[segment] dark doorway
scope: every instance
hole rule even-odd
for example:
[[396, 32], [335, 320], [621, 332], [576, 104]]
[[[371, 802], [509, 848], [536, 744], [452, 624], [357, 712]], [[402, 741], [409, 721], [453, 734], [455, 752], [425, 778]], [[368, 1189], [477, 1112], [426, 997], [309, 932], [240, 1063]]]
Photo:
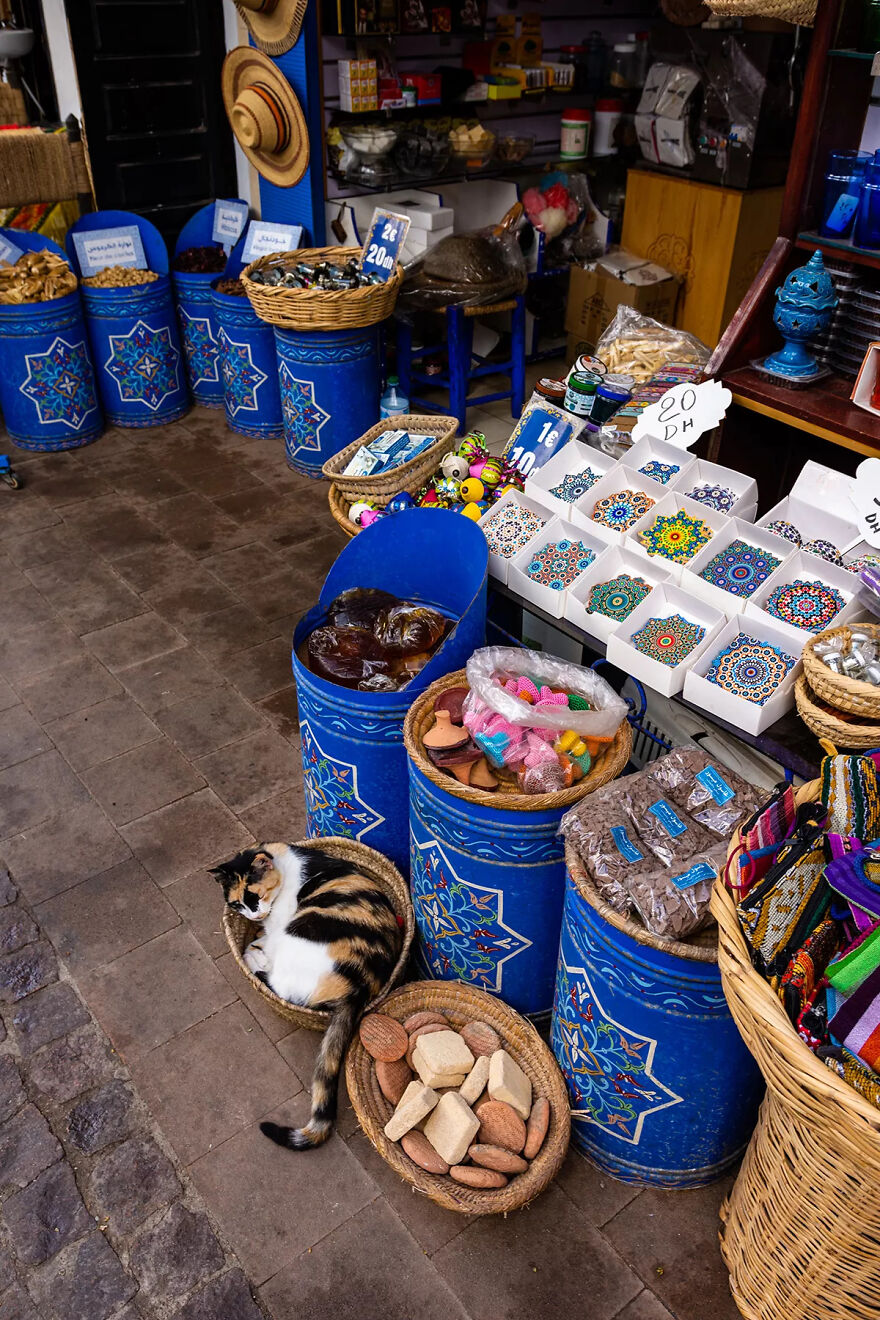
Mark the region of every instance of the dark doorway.
[[170, 243], [193, 212], [215, 197], [237, 195], [234, 152], [220, 92], [220, 73], [225, 51], [222, 8], [218, 0], [66, 0], [98, 208], [131, 210], [151, 220]]

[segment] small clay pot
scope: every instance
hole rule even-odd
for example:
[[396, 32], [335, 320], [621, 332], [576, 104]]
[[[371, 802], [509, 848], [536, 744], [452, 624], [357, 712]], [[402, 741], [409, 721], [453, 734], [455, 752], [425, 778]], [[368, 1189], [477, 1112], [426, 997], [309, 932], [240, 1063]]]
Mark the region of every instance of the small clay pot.
[[451, 749], [464, 745], [470, 741], [470, 734], [468, 730], [453, 724], [449, 712], [445, 710], [440, 710], [435, 712], [435, 725], [423, 736], [423, 743], [426, 748], [433, 749]]

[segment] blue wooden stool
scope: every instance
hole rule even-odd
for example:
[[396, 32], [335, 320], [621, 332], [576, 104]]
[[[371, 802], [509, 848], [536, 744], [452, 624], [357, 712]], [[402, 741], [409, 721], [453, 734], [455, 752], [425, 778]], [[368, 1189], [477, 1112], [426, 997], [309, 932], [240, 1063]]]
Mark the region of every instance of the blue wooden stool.
[[[525, 300], [523, 294], [512, 299], [481, 306], [448, 306], [442, 310], [446, 323], [446, 341], [414, 349], [412, 345], [412, 326], [399, 320], [397, 330], [397, 372], [403, 393], [410, 399], [410, 403], [455, 416], [459, 423], [459, 433], [465, 432], [467, 408], [509, 398], [511, 402], [511, 414], [515, 419], [520, 416], [525, 400]], [[492, 362], [473, 352], [473, 326], [476, 319], [507, 311], [511, 311], [511, 357], [505, 362]], [[468, 398], [469, 384], [477, 378], [496, 374], [509, 375], [510, 389]], [[448, 359], [448, 372], [431, 376], [413, 369], [413, 363], [442, 351], [445, 346]], [[448, 408], [413, 394], [414, 386], [447, 389], [449, 397]], [[475, 357], [478, 365], [472, 365]]]

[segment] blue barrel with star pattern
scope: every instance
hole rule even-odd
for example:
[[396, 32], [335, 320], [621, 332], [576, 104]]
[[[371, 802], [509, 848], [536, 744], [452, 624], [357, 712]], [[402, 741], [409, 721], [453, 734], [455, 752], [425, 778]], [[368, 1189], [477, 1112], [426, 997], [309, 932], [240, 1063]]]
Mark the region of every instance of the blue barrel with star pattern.
[[224, 391], [224, 406], [227, 425], [232, 430], [243, 435], [258, 438], [279, 439], [284, 436], [277, 362], [273, 328], [256, 315], [248, 298], [219, 292], [215, 280], [212, 292], [215, 319], [217, 323]]
[[714, 1181], [738, 1161], [750, 1139], [764, 1087], [759, 1070], [740, 1036], [725, 1002], [717, 959], [717, 935], [659, 943], [639, 924], [608, 909], [589, 882], [578, 857], [569, 844], [564, 910], [550, 1041], [570, 1094], [572, 1142], [600, 1169], [623, 1182], [672, 1189], [696, 1188]]
[[[90, 443], [102, 433], [103, 423], [79, 290], [62, 297], [39, 303], [0, 304], [0, 404], [8, 433], [17, 447], [33, 451], [49, 452], [76, 448]], [[47, 250], [63, 258], [64, 253], [55, 243], [41, 235], [0, 229], [3, 251], [11, 263], [18, 259], [6, 244], [19, 252]]]
[[212, 286], [217, 274], [174, 271], [172, 277], [188, 382], [193, 401], [201, 406], [220, 409], [224, 407], [224, 382], [222, 366], [223, 357], [219, 340], [219, 324], [217, 320]]
[[366, 432], [379, 421], [380, 377], [379, 352], [379, 327], [374, 326], [336, 331], [297, 331], [275, 328], [276, 343], [287, 462], [292, 468], [306, 476], [321, 480], [323, 464]]

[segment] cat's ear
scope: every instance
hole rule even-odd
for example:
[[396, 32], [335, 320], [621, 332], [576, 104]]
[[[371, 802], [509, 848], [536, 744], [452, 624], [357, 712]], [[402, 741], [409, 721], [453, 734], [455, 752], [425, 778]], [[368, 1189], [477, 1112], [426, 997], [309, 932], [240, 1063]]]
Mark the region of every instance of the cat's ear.
[[222, 864], [208, 869], [208, 873], [215, 878], [218, 883], [223, 884], [228, 877], [227, 864]]
[[250, 867], [250, 876], [257, 880], [261, 879], [271, 870], [275, 868], [275, 861], [267, 852], [260, 851], [256, 853]]

